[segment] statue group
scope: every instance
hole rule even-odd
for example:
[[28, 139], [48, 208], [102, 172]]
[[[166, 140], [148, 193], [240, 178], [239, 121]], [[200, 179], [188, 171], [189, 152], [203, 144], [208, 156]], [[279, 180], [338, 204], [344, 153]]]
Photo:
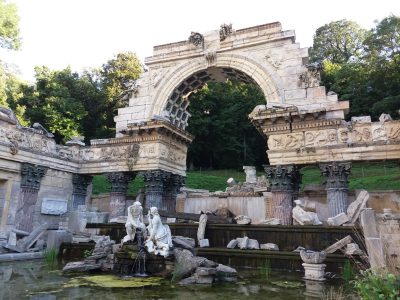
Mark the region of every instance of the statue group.
[[144, 245], [147, 251], [156, 255], [160, 255], [166, 257], [169, 255], [169, 251], [172, 246], [172, 239], [171, 232], [168, 225], [163, 225], [158, 211], [157, 207], [152, 207], [149, 209], [147, 217], [149, 225], [146, 227], [143, 220], [143, 209], [141, 204], [139, 201], [135, 201], [128, 209], [128, 217], [125, 225], [127, 234], [123, 239], [121, 243], [125, 243], [129, 241], [134, 241], [137, 230], [140, 230], [145, 240]]

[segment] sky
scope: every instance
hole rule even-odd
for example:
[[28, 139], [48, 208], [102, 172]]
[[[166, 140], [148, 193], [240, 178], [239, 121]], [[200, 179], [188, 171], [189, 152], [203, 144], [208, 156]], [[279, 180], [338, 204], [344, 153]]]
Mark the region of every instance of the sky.
[[152, 46], [186, 40], [192, 31], [203, 33], [212, 30], [218, 29], [222, 23], [232, 24], [234, 29], [239, 29], [277, 21], [281, 22], [283, 30], [295, 30], [297, 42], [303, 47], [312, 47], [312, 39], [316, 29], [329, 22], [344, 19], [355, 21], [363, 27], [368, 29], [374, 26], [374, 22], [392, 14], [400, 16], [400, 0], [381, 0], [377, 1], [363, 0], [337, 0], [333, 1], [315, 0], [204, 0], [198, 1], [178, 0], [8, 0], [17, 4], [20, 20], [20, 29], [22, 40], [22, 49], [18, 51], [0, 50], [0, 59], [17, 66], [21, 77], [29, 81], [34, 80], [34, 67], [44, 65], [54, 69], [62, 69], [69, 66], [75, 71], [99, 67], [120, 52], [127, 51], [135, 52], [141, 60], [152, 55]]

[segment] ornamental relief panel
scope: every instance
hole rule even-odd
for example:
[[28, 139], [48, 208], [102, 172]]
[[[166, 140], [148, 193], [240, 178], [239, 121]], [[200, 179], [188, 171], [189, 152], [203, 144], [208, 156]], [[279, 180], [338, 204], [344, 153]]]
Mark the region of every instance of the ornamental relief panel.
[[346, 144], [369, 143], [382, 141], [393, 142], [400, 141], [400, 125], [398, 122], [388, 123], [383, 124], [379, 123], [365, 124], [359, 124], [352, 127], [341, 127], [337, 129], [330, 129], [310, 131], [306, 131], [302, 133], [295, 133], [275, 135], [270, 135], [268, 139], [268, 144], [269, 150], [283, 150], [298, 149], [304, 147], [319, 147]]

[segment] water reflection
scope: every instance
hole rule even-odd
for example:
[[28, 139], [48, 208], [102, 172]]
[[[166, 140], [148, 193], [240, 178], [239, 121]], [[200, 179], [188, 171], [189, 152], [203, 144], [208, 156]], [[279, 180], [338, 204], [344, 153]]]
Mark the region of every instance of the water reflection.
[[234, 300], [249, 297], [253, 299], [268, 299], [272, 300], [283, 299], [319, 299], [323, 298], [330, 283], [324, 283], [304, 281], [301, 273], [280, 273], [272, 272], [270, 281], [261, 277], [257, 272], [245, 270], [239, 271], [240, 278], [237, 283], [229, 283], [209, 285], [181, 286], [172, 284], [166, 279], [160, 287], [142, 288], [102, 288], [91, 286], [79, 286], [68, 284], [75, 277], [69, 276], [63, 276], [60, 270], [49, 270], [43, 262], [39, 261], [4, 263], [0, 264], [0, 300], [17, 299], [43, 300], [78, 299], [113, 299], [188, 299], [192, 300], [199, 299], [207, 300], [212, 299]]

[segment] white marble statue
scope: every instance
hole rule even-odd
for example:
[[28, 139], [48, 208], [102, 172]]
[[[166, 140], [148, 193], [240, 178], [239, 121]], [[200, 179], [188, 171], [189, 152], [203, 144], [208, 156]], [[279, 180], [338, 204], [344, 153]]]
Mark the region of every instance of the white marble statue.
[[321, 225], [322, 223], [318, 218], [317, 214], [313, 212], [308, 212], [304, 210], [304, 205], [302, 201], [298, 199], [294, 201], [296, 205], [293, 209], [292, 212], [292, 216], [294, 221], [298, 223], [300, 225]]
[[145, 243], [145, 247], [149, 253], [152, 253], [166, 257], [169, 255], [169, 250], [172, 245], [172, 238], [170, 230], [168, 225], [163, 225], [160, 217], [158, 213], [158, 209], [155, 207], [151, 207], [148, 216], [149, 224], [147, 228], [149, 234]]
[[135, 201], [132, 205], [128, 207], [128, 215], [127, 220], [125, 224], [127, 234], [123, 239], [123, 243], [134, 240], [137, 228], [141, 229], [144, 238], [148, 237], [147, 236], [147, 230], [145, 225], [143, 222], [143, 209], [140, 202], [139, 201]]

